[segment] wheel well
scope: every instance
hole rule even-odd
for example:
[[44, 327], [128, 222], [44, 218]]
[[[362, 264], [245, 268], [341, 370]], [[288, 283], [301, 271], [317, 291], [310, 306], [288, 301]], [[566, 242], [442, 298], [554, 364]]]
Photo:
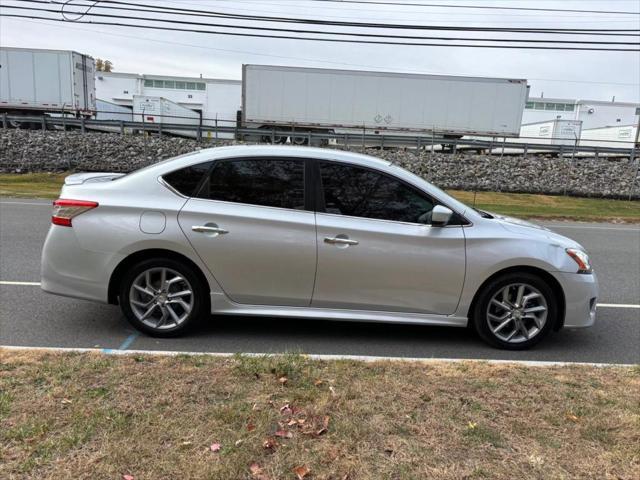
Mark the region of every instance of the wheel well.
[[159, 257], [172, 259], [186, 264], [193, 268], [205, 287], [209, 290], [209, 284], [200, 267], [187, 257], [174, 251], [162, 249], [147, 249], [131, 254], [120, 262], [112, 274], [109, 282], [108, 291], [108, 302], [111, 304], [118, 304], [118, 296], [121, 280], [126, 271], [134, 264], [146, 259]]
[[471, 322], [474, 310], [478, 299], [485, 286], [496, 278], [505, 274], [512, 273], [520, 273], [524, 272], [536, 275], [548, 283], [556, 295], [558, 302], [558, 316], [553, 330], [559, 330], [564, 325], [565, 311], [566, 306], [564, 293], [560, 284], [553, 276], [546, 271], [537, 267], [525, 266], [514, 266], [498, 271], [485, 280], [476, 292], [468, 312], [468, 317]]

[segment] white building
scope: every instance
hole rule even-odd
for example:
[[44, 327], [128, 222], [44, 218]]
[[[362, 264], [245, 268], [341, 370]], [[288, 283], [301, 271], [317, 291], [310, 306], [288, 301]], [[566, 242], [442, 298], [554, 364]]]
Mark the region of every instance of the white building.
[[201, 113], [204, 125], [214, 125], [217, 118], [219, 126], [235, 126], [237, 111], [241, 109], [242, 82], [238, 80], [170, 76], [109, 72], [96, 72], [96, 98], [125, 106], [133, 107], [133, 95], [140, 95], [166, 98], [174, 103]]
[[604, 101], [530, 97], [525, 107], [522, 124], [529, 124], [558, 119], [567, 120], [582, 120], [582, 130], [609, 126], [615, 126], [635, 124], [639, 121], [635, 111], [640, 104], [625, 102], [611, 102]]

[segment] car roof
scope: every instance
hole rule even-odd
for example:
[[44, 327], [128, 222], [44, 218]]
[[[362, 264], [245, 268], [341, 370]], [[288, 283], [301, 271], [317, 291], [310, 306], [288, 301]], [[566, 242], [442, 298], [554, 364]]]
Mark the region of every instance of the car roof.
[[366, 166], [377, 167], [382, 167], [389, 166], [391, 162], [375, 157], [368, 155], [329, 148], [320, 148], [301, 146], [261, 145], [235, 145], [231, 146], [216, 147], [200, 150], [198, 162], [204, 157], [211, 159], [216, 159], [246, 156], [269, 157], [287, 156], [323, 159], [333, 159]]

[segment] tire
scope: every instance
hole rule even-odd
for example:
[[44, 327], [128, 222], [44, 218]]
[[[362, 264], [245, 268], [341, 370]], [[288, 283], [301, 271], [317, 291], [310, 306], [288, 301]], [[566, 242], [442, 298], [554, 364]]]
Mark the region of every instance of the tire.
[[[172, 259], [159, 257], [143, 260], [133, 265], [123, 276], [119, 293], [119, 303], [126, 318], [136, 329], [155, 337], [174, 337], [182, 334], [197, 324], [209, 311], [209, 292], [195, 270], [190, 266]], [[167, 279], [163, 289], [161, 284], [162, 278]]]
[[[475, 304], [472, 321], [475, 330], [484, 341], [494, 347], [510, 350], [522, 350], [527, 349], [537, 344], [547, 336], [557, 321], [558, 311], [558, 303], [557, 298], [551, 287], [539, 276], [526, 272], [519, 273], [515, 272], [500, 276], [492, 280], [482, 288]], [[518, 303], [518, 293], [522, 296], [523, 301]]]

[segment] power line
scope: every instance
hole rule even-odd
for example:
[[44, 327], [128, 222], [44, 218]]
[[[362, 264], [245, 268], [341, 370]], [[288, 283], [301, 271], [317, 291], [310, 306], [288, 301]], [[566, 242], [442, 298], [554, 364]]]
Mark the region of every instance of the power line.
[[[253, 30], [273, 32], [282, 32], [302, 34], [311, 34], [360, 37], [369, 38], [381, 38], [407, 40], [421, 40], [491, 42], [498, 43], [538, 43], [596, 45], [640, 45], [636, 42], [617, 42], [570, 40], [513, 39], [509, 38], [484, 38], [462, 37], [422, 36], [416, 36], [360, 33], [348, 32], [331, 32], [319, 30], [307, 30], [270, 27], [235, 25], [175, 20], [163, 18], [151, 18], [81, 12], [85, 16], [121, 19], [128, 20], [139, 20], [165, 23], [214, 27], [231, 28], [245, 30]], [[9, 6], [4, 8], [21, 10], [36, 11], [52, 13], [60, 13], [56, 10], [33, 7]], [[158, 13], [157, 11], [118, 7], [98, 7], [103, 8], [121, 10], [132, 10], [138, 12]], [[31, 3], [48, 3], [31, 0]], [[66, 13], [79, 13], [73, 10]], [[78, 17], [74, 22], [83, 17]]]
[[[283, 55], [277, 55], [270, 53], [233, 49], [225, 49], [205, 46], [200, 44], [185, 43], [133, 35], [113, 33], [102, 30], [97, 30], [74, 25], [61, 26], [57, 25], [48, 25], [47, 23], [36, 20], [24, 20], [24, 21], [56, 28], [72, 28], [78, 30], [116, 37], [127, 38], [159, 43], [230, 53], [239, 53], [257, 57], [266, 57], [295, 60], [301, 60], [306, 62], [356, 67], [360, 67], [377, 69], [381, 71], [388, 71], [390, 67], [376, 65], [352, 63], [353, 62], [341, 62], [324, 59], [312, 59], [308, 57], [302, 57]], [[585, 84], [604, 85], [612, 85], [626, 87], [640, 87], [640, 83], [612, 82], [593, 81], [585, 80], [553, 79], [547, 78], [535, 78], [524, 75], [529, 80], [545, 82], [555, 82]], [[439, 72], [402, 69], [401, 73], [425, 74], [438, 75], [451, 75], [451, 72], [445, 73]], [[511, 77], [514, 75], [505, 75]]]
[[[467, 44], [425, 43], [403, 42], [396, 42], [365, 40], [303, 37], [288, 35], [270, 35], [235, 32], [228, 32], [194, 29], [182, 29], [165, 26], [158, 26], [122, 23], [118, 22], [88, 21], [77, 21], [72, 23], [90, 24], [159, 30], [193, 33], [259, 38], [280, 39], [307, 41], [339, 43], [347, 43], [406, 46], [452, 47], [506, 49], [564, 50], [579, 51], [638, 52], [640, 49], [609, 48], [554, 46], [541, 46], [489, 45]], [[0, 17], [36, 19], [50, 21], [69, 23], [63, 19], [59, 19], [32, 15], [4, 14], [0, 13]], [[130, 17], [135, 21], [140, 18]]]
[[581, 10], [575, 9], [540, 8], [522, 7], [487, 6], [483, 5], [470, 5], [448, 4], [415, 3], [401, 2], [354, 0], [309, 0], [316, 2], [336, 3], [347, 4], [361, 4], [401, 6], [428, 7], [436, 7], [474, 9], [499, 10], [531, 11], [546, 12], [562, 12], [583, 13], [633, 15], [640, 15], [640, 12], [626, 11]]
[[[299, 23], [329, 26], [347, 26], [365, 28], [405, 29], [422, 30], [442, 30], [495, 32], [556, 34], [637, 36], [640, 29], [595, 29], [557, 28], [509, 27], [463, 27], [436, 25], [418, 25], [341, 21], [325, 20], [306, 18], [234, 14], [224, 12], [195, 9], [190, 9], [126, 2], [114, 0], [100, 0], [101, 4], [113, 4], [137, 7], [145, 7], [162, 10], [166, 13], [187, 12], [216, 17], [233, 19], [272, 22]], [[33, 3], [39, 0], [16, 0]], [[49, 3], [61, 5], [61, 2], [52, 1]]]

